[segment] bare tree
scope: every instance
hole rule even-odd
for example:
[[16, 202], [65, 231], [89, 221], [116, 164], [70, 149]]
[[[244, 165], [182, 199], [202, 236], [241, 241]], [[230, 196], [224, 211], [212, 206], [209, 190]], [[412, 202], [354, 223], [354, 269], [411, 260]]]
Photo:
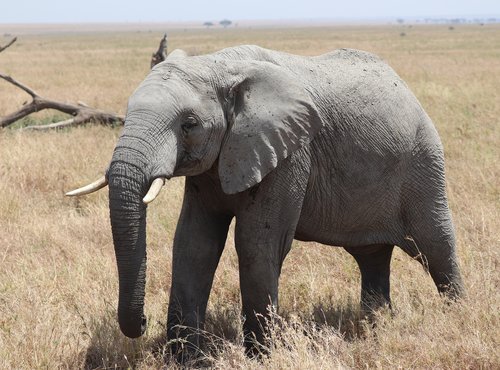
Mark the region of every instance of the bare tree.
[[[90, 107], [82, 103], [74, 104], [66, 103], [45, 98], [36, 93], [33, 89], [9, 76], [0, 72], [0, 78], [19, 88], [31, 96], [32, 101], [16, 111], [0, 118], [0, 127], [4, 128], [21, 119], [33, 113], [46, 109], [53, 109], [71, 115], [69, 119], [45, 125], [41, 125], [29, 126], [23, 129], [42, 130], [81, 125], [90, 122], [98, 122], [104, 124], [124, 123], [124, 116]], [[165, 34], [162, 38], [157, 52], [153, 54], [151, 61], [151, 68], [166, 59], [167, 55], [167, 35]], [[18, 39], [15, 38], [6, 45], [0, 48], [0, 52], [12, 45]]]

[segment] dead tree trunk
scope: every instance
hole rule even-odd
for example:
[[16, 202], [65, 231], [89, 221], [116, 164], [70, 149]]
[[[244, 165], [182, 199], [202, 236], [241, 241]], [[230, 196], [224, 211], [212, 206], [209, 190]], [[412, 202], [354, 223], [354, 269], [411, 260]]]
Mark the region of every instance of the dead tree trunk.
[[157, 64], [163, 61], [167, 58], [167, 36], [166, 32], [160, 42], [158, 50], [156, 51], [157, 52], [152, 54], [151, 65], [151, 69]]
[[17, 81], [11, 77], [0, 73], [0, 78], [5, 80], [21, 89], [27, 93], [32, 97], [32, 101], [24, 106], [20, 109], [6, 116], [0, 118], [0, 127], [6, 127], [15, 122], [33, 113], [46, 109], [53, 109], [74, 116], [67, 120], [47, 125], [36, 126], [32, 126], [32, 129], [57, 128], [83, 124], [92, 121], [108, 124], [124, 122], [124, 117], [122, 116], [81, 105], [70, 104], [44, 98], [40, 96], [30, 88]]
[[[81, 103], [77, 104], [66, 103], [44, 98], [39, 95], [32, 89], [11, 77], [0, 72], [0, 78], [8, 82], [24, 91], [31, 96], [32, 100], [30, 103], [26, 104], [20, 109], [3, 117], [0, 117], [0, 127], [4, 128], [21, 119], [33, 113], [46, 109], [53, 109], [73, 116], [66, 120], [45, 125], [37, 125], [25, 127], [24, 129], [37, 130], [55, 129], [64, 127], [81, 125], [90, 122], [98, 122], [104, 124], [124, 123], [124, 116], [119, 115], [93, 108]], [[155, 65], [165, 60], [167, 56], [167, 35], [165, 34], [161, 40], [157, 52], [153, 54], [151, 61], [151, 69]], [[18, 38], [14, 38], [6, 45], [0, 48], [0, 52], [12, 45]]]

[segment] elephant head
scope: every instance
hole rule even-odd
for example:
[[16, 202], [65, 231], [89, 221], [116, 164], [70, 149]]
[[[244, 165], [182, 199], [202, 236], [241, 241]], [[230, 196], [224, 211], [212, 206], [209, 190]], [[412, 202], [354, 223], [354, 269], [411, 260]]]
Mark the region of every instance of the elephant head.
[[294, 151], [309, 142], [323, 125], [309, 92], [298, 81], [294, 73], [268, 62], [226, 60], [212, 56], [177, 58], [158, 64], [130, 97], [124, 128], [115, 149], [106, 175], [102, 180], [67, 194], [72, 195], [86, 194], [109, 184], [109, 202], [111, 223], [119, 275], [119, 299], [118, 316], [122, 332], [129, 337], [137, 337], [143, 334], [146, 325], [143, 311], [145, 288], [146, 256], [146, 207], [157, 195], [165, 180], [175, 176], [192, 176], [201, 174], [213, 168], [219, 176], [222, 189], [227, 195], [241, 192], [258, 183], [284, 159]]

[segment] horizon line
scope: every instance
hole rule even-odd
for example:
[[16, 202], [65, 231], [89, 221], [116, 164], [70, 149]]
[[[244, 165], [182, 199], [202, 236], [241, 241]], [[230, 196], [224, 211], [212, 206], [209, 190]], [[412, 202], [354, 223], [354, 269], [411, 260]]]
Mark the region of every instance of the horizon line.
[[308, 22], [312, 23], [317, 22], [353, 22], [386, 21], [402, 19], [407, 20], [423, 20], [464, 19], [471, 20], [479, 18], [492, 18], [500, 20], [500, 13], [496, 14], [480, 13], [482, 14], [468, 14], [428, 15], [415, 15], [385, 16], [359, 17], [346, 16], [332, 17], [317, 17], [295, 18], [236, 18], [222, 17], [219, 19], [201, 19], [179, 20], [89, 20], [67, 21], [16, 21], [10, 22], [0, 21], [0, 26], [9, 25], [26, 25], [31, 24], [35, 25], [62, 24], [66, 25], [71, 24], [164, 24], [168, 23], [177, 24], [186, 24], [218, 21], [228, 19], [234, 23], [243, 22]]

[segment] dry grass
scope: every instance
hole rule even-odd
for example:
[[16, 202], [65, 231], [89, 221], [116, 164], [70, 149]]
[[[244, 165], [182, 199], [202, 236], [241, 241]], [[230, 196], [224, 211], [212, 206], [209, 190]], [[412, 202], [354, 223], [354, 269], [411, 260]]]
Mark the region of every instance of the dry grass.
[[[396, 250], [392, 267], [392, 292], [396, 315], [381, 314], [375, 329], [358, 319], [359, 274], [353, 259], [341, 250], [313, 243], [295, 242], [282, 271], [279, 314], [287, 320], [275, 318], [272, 355], [261, 363], [245, 359], [241, 345], [237, 262], [231, 236], [218, 270], [209, 304], [208, 336], [216, 348], [206, 353], [213, 368], [274, 369], [305, 368], [500, 368], [500, 309], [499, 190], [500, 38], [499, 26], [448, 27], [405, 27], [406, 37], [400, 37], [401, 27], [356, 27], [276, 30], [179, 31], [170, 33], [170, 48], [181, 47], [193, 53], [202, 53], [241, 43], [252, 43], [305, 55], [318, 54], [341, 46], [371, 50], [386, 59], [410, 85], [439, 129], [446, 149], [449, 194], [458, 238], [458, 249], [469, 297], [460, 303], [448, 307], [439, 299], [431, 281], [416, 262]], [[120, 129], [92, 126], [58, 132], [40, 133], [5, 130], [0, 133], [0, 264], [0, 368], [100, 368], [129, 367], [146, 369], [162, 367], [162, 349], [170, 276], [171, 245], [182, 196], [183, 179], [172, 180], [167, 191], [149, 208], [148, 271], [146, 310], [150, 322], [146, 336], [136, 341], [121, 336], [114, 316], [117, 299], [117, 276], [108, 217], [106, 191], [79, 200], [63, 198], [63, 192], [98, 176], [108, 163]], [[15, 46], [0, 55], [0, 69], [11, 74], [49, 97], [77, 101], [123, 113], [129, 95], [148, 71], [150, 55], [159, 39], [159, 33], [121, 33], [24, 36]], [[4, 83], [0, 83], [0, 116], [22, 103], [27, 97]], [[46, 113], [40, 119], [51, 119]]]

